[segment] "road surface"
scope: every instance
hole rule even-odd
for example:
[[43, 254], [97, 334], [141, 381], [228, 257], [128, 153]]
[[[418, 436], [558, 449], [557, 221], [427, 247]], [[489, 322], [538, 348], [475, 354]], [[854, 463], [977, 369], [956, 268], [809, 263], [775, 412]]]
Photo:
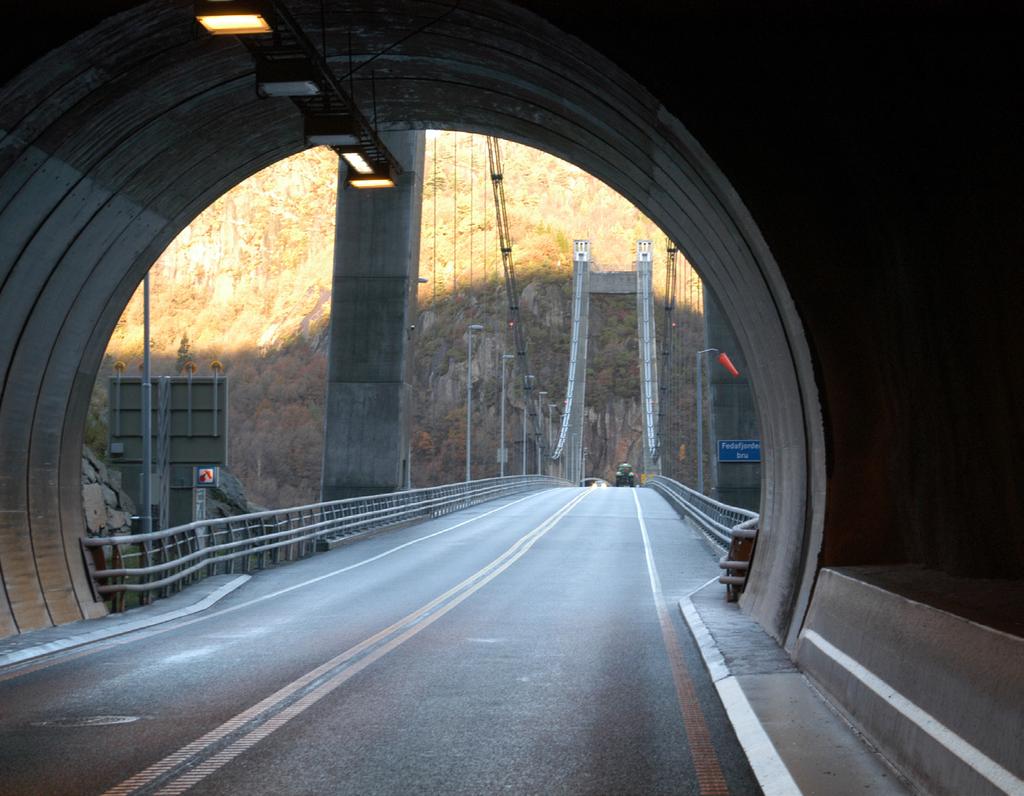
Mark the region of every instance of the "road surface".
[[0, 794], [492, 794], [755, 794], [760, 792], [679, 613], [678, 599], [718, 574], [714, 555], [660, 496], [648, 489], [552, 489], [485, 504], [263, 572], [201, 614], [0, 673]]

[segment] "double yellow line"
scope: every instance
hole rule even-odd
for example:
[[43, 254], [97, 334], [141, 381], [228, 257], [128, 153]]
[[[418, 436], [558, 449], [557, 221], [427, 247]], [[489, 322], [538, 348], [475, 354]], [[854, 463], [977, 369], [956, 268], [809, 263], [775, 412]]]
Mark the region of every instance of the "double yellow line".
[[183, 793], [216, 771], [336, 689], [352, 677], [435, 622], [510, 567], [591, 492], [587, 490], [578, 494], [491, 562], [443, 594], [389, 626], [300, 677], [218, 727], [107, 791], [105, 796], [125, 796], [141, 791], [167, 795]]

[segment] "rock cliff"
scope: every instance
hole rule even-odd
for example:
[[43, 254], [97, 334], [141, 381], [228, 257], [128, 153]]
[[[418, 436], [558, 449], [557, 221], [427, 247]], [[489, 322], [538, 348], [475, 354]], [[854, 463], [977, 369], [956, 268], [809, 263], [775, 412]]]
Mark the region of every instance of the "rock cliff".
[[87, 530], [90, 535], [101, 535], [108, 536], [132, 533], [132, 517], [135, 513], [134, 503], [124, 490], [121, 481], [121, 474], [116, 470], [107, 468], [88, 447], [83, 447], [82, 468], [82, 497]]

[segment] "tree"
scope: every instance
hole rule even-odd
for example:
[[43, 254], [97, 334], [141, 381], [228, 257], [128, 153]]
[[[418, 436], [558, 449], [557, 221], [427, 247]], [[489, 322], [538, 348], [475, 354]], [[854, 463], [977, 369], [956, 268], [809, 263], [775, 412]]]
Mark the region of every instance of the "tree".
[[191, 346], [187, 332], [182, 335], [177, 353], [177, 358], [175, 368], [176, 372], [180, 372], [184, 369], [186, 364], [192, 361]]

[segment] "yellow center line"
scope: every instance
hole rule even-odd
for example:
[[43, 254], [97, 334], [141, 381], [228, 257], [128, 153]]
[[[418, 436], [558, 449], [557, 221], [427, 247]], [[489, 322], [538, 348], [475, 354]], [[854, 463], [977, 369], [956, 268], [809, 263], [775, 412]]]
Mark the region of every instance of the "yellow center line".
[[[356, 674], [435, 622], [514, 564], [544, 535], [590, 493], [586, 491], [575, 496], [542, 523], [522, 537], [497, 558], [438, 597], [367, 639], [334, 657], [218, 727], [107, 791], [105, 796], [124, 796], [145, 787], [190, 760], [198, 756], [263, 714], [269, 712], [255, 728], [183, 773], [156, 792], [160, 794], [180, 794], [214, 772], [337, 688]], [[344, 668], [290, 704], [284, 704], [291, 696], [340, 666]], [[364, 652], [368, 653], [350, 665], [344, 666]]]

